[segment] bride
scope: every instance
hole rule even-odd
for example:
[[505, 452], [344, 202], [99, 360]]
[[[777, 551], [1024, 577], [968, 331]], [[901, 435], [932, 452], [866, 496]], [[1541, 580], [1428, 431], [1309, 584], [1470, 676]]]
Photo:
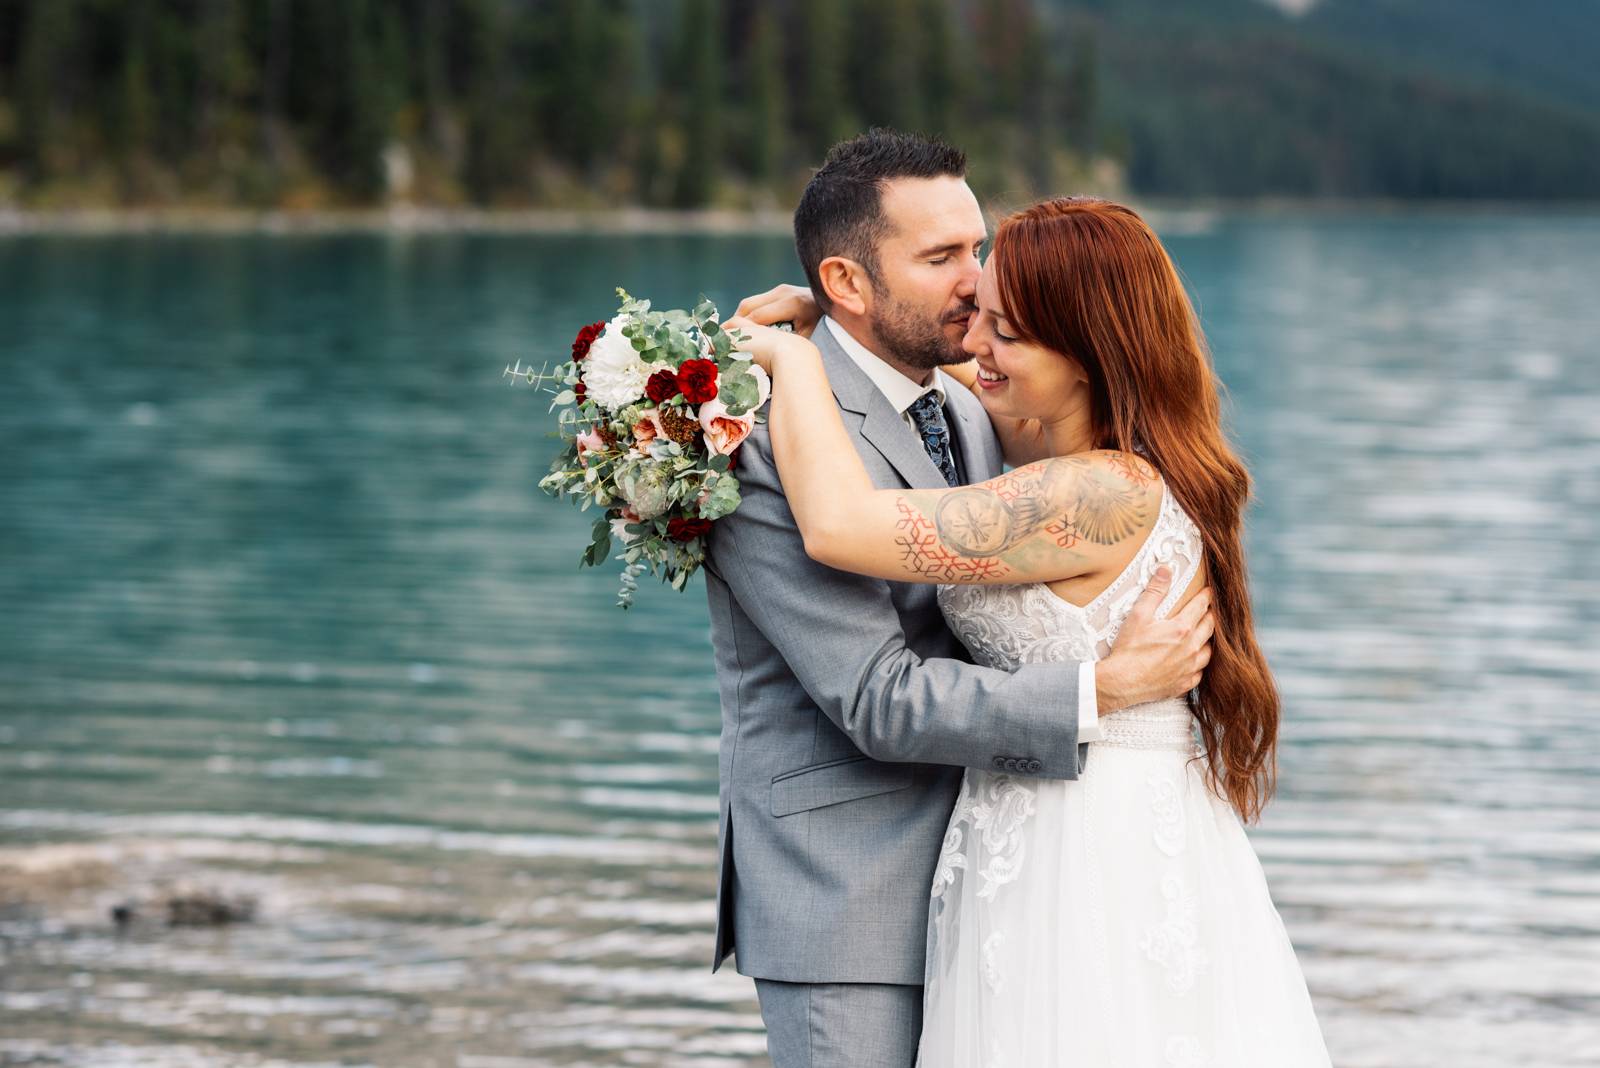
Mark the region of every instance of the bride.
[[921, 1068], [1085, 1065], [1097, 1068], [1297, 1068], [1330, 1064], [1303, 977], [1241, 822], [1257, 819], [1272, 790], [1280, 700], [1253, 631], [1241, 532], [1250, 478], [1221, 432], [1217, 388], [1196, 317], [1165, 249], [1136, 212], [1104, 200], [1075, 197], [1045, 201], [1001, 221], [982, 275], [964, 347], [977, 363], [949, 369], [980, 397], [1015, 469], [987, 482], [945, 490], [875, 490], [837, 414], [819, 351], [806, 338], [738, 319], [725, 324], [774, 381], [769, 423], [774, 458], [809, 556], [834, 568], [904, 582], [935, 583], [948, 622], [981, 664], [1011, 669], [1029, 661], [1098, 659], [1107, 653], [1135, 597], [1159, 565], [1174, 570], [1165, 615], [1210, 584], [1219, 617], [1212, 660], [1189, 697], [1138, 706], [1103, 717], [1082, 776], [1074, 782], [968, 768], [946, 835], [931, 890]]

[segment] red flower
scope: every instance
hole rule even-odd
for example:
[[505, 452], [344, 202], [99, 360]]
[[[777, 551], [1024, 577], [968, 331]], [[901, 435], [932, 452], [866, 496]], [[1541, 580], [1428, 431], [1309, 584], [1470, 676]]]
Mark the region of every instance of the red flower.
[[689, 359], [678, 369], [676, 380], [679, 390], [690, 403], [697, 405], [713, 399], [717, 396], [718, 390], [717, 382], [718, 370], [714, 361], [706, 359]]
[[669, 537], [680, 542], [688, 542], [708, 534], [712, 527], [712, 521], [704, 519], [693, 519], [682, 517], [674, 517], [669, 520], [667, 533]]
[[650, 400], [659, 405], [665, 402], [679, 393], [679, 386], [677, 378], [674, 372], [670, 370], [662, 370], [650, 375], [646, 383], [645, 390]]
[[586, 385], [580, 380], [574, 387], [574, 391], [576, 399], [576, 403], [581, 404], [585, 402], [586, 396]]
[[735, 469], [738, 464], [738, 456], [741, 449], [735, 449], [733, 452], [728, 454], [729, 466], [730, 471]]
[[572, 344], [572, 362], [581, 362], [587, 355], [594, 342], [604, 330], [607, 324], [603, 320], [583, 327], [578, 333]]

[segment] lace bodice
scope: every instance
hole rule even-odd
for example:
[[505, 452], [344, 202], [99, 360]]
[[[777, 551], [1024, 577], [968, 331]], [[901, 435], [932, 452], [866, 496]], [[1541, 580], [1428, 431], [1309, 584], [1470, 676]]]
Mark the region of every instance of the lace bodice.
[[[1014, 585], [964, 584], [938, 586], [937, 599], [950, 627], [981, 665], [1012, 671], [1022, 664], [1098, 660], [1109, 652], [1121, 625], [1157, 567], [1166, 564], [1173, 569], [1173, 583], [1157, 614], [1168, 615], [1193, 579], [1202, 561], [1203, 545], [1199, 530], [1165, 485], [1156, 523], [1130, 563], [1103, 592], [1083, 607], [1066, 602], [1041, 583]], [[1101, 719], [1104, 743], [1147, 748], [1190, 748], [1190, 713], [1183, 699], [1144, 704]]]

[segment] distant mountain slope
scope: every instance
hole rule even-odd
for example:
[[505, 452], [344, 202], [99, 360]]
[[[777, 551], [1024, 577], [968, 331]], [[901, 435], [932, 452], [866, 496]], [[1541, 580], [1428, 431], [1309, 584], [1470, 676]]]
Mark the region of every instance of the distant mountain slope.
[[1150, 0], [1056, 0], [1055, 7], [1067, 37], [1092, 33], [1097, 40], [1105, 127], [1129, 160], [1129, 181], [1140, 192], [1166, 195], [1600, 199], [1600, 65], [1593, 62], [1594, 42], [1600, 41], [1600, 2], [1537, 0], [1529, 6], [1482, 0], [1325, 0], [1300, 17], [1258, 0], [1216, 0], [1179, 7]]
[[1326, 0], [1312, 9], [1303, 21], [1308, 30], [1358, 47], [1371, 55], [1401, 64], [1426, 65], [1438, 71], [1547, 97], [1551, 102], [1589, 110], [1600, 109], [1600, 0], [1524, 0], [1517, 4], [1501, 0]]

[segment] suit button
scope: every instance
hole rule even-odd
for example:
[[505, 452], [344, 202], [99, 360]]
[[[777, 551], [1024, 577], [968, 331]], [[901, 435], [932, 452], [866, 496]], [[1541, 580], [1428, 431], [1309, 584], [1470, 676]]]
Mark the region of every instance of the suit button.
[[1005, 757], [997, 755], [993, 757], [993, 764], [996, 769], [1004, 769], [1007, 762]]
[[1014, 758], [1011, 758], [1006, 761], [1006, 769], [1012, 772], [1016, 772], [1020, 770], [1019, 765], [1019, 761]]
[[1042, 769], [1042, 762], [1036, 759], [1028, 761], [1027, 770], [1031, 773], [1039, 773]]

